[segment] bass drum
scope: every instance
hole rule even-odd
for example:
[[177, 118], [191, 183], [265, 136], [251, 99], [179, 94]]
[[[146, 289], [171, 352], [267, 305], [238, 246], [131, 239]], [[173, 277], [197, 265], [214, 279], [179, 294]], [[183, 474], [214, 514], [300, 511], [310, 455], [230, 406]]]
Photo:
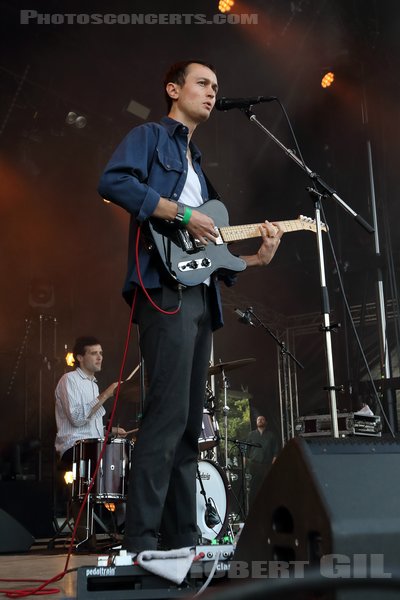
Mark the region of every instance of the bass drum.
[[[200, 460], [198, 463], [196, 483], [197, 489], [197, 525], [201, 533], [203, 541], [209, 541], [222, 538], [227, 530], [228, 518], [228, 483], [225, 474], [219, 465], [209, 460]], [[206, 498], [204, 497], [203, 488], [205, 493]]]

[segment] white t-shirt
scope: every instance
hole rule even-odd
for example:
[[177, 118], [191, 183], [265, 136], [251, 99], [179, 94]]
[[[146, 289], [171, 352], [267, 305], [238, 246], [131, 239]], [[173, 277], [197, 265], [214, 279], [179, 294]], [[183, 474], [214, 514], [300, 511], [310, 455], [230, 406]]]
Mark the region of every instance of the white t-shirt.
[[[201, 187], [199, 179], [190, 161], [188, 161], [188, 169], [187, 178], [179, 200], [182, 204], [192, 207], [199, 207], [204, 203], [201, 194]], [[210, 279], [209, 276], [203, 283], [209, 286], [210, 282]]]

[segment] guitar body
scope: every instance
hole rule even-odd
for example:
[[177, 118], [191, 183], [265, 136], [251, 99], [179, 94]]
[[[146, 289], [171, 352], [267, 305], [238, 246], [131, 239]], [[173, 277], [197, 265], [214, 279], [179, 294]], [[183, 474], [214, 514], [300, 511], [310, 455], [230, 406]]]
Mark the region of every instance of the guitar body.
[[[245, 261], [231, 254], [228, 249], [228, 245], [219, 237], [216, 244], [209, 242], [206, 246], [195, 240], [185, 229], [181, 229], [173, 223], [159, 219], [150, 219], [149, 226], [157, 250], [166, 269], [175, 280], [186, 286], [194, 286], [203, 282], [218, 269], [224, 269], [234, 272], [243, 271], [246, 267]], [[195, 209], [211, 217], [218, 228], [229, 226], [228, 212], [224, 205], [219, 200], [210, 200]]]
[[[186, 229], [182, 229], [172, 222], [155, 219], [150, 219], [149, 226], [155, 246], [164, 265], [170, 275], [177, 281], [186, 286], [194, 286], [203, 282], [218, 269], [222, 269], [234, 272], [243, 271], [247, 266], [245, 261], [231, 254], [228, 250], [228, 243], [261, 236], [260, 228], [261, 224], [257, 223], [230, 227], [228, 221], [228, 213], [224, 205], [218, 200], [211, 200], [196, 208], [198, 211], [206, 214], [212, 218], [218, 230], [219, 235], [215, 243], [210, 242], [205, 246], [191, 236]], [[305, 230], [316, 233], [317, 229], [315, 221], [308, 217], [301, 215], [295, 220], [275, 222], [283, 233]], [[321, 231], [327, 231], [327, 226], [321, 222]]]

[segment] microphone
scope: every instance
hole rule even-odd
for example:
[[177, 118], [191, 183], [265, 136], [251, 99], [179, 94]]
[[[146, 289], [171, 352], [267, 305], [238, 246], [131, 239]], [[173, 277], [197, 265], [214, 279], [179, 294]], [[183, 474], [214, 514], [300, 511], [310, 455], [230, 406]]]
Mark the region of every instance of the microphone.
[[212, 505], [209, 499], [206, 503], [205, 519], [206, 525], [210, 528], [211, 528], [217, 525], [221, 522], [221, 520], [217, 511]]
[[225, 111], [230, 110], [236, 108], [242, 109], [247, 108], [255, 104], [277, 100], [277, 98], [273, 96], [256, 96], [258, 97], [238, 98], [226, 98], [224, 97], [217, 100], [215, 104], [215, 108], [220, 111]]
[[251, 307], [247, 309], [244, 312], [237, 308], [233, 311], [239, 316], [238, 320], [242, 323], [246, 325], [250, 325], [254, 327], [256, 326], [253, 322], [251, 318], [251, 314], [250, 313]]

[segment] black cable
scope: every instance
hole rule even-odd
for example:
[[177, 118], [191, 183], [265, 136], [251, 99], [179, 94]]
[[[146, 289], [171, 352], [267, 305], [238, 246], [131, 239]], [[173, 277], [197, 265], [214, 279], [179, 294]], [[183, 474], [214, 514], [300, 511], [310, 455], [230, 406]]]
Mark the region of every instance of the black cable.
[[[333, 245], [331, 236], [328, 227], [327, 230], [327, 234], [332, 256], [336, 267], [340, 289], [353, 332], [370, 380], [377, 403], [381, 410], [385, 422], [393, 438], [395, 437], [387, 416], [385, 412], [374, 382], [369, 366], [358, 335], [346, 296], [342, 279], [338, 263]], [[296, 150], [306, 173], [308, 172], [302, 153], [288, 115], [285, 108], [278, 98], [277, 101], [284, 115], [289, 127], [293, 139], [295, 144]], [[326, 218], [322, 204], [322, 202], [319, 202], [321, 213], [325, 224], [327, 224]], [[318, 191], [317, 183], [311, 174], [310, 176], [313, 188]]]
[[[356, 341], [369, 377], [376, 401], [382, 413], [385, 422], [393, 438], [395, 438], [395, 435], [392, 429], [376, 388], [372, 374], [369, 367], [368, 362], [355, 326], [354, 320], [351, 314], [351, 310], [347, 300], [342, 277], [330, 234], [328, 227], [327, 234], [333, 260], [335, 264], [336, 271], [339, 284], [346, 310], [354, 335]], [[321, 206], [321, 210], [324, 220], [326, 220], [322, 204]]]

